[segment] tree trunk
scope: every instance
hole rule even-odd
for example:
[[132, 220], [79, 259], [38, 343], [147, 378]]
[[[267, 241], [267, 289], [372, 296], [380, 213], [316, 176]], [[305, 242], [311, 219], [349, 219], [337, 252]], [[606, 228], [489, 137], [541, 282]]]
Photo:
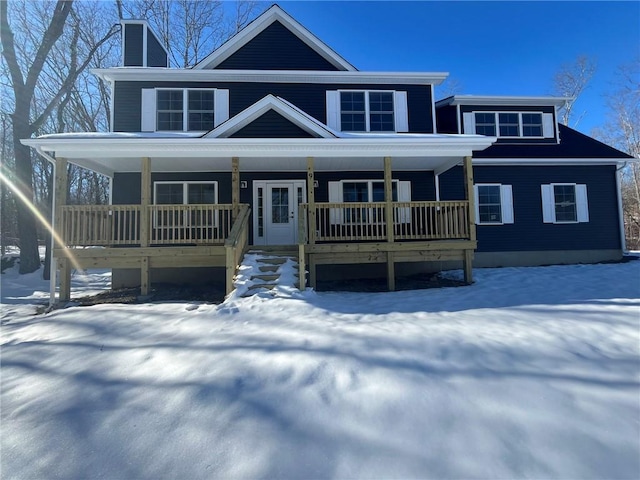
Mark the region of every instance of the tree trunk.
[[23, 121], [17, 120], [18, 114], [14, 116], [13, 132], [16, 178], [18, 187], [27, 201], [18, 200], [16, 204], [18, 229], [20, 246], [20, 262], [19, 273], [24, 274], [33, 272], [39, 269], [41, 264], [39, 255], [35, 212], [36, 208], [33, 204], [33, 187], [32, 180], [33, 170], [30, 149], [20, 143], [20, 138], [30, 138], [30, 132], [25, 130]]

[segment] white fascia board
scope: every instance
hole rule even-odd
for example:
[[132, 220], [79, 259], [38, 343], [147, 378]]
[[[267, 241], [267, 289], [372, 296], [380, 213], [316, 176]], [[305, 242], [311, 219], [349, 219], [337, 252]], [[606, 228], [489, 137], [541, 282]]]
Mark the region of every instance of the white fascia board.
[[92, 69], [92, 73], [105, 80], [142, 81], [157, 81], [239, 82], [297, 83], [314, 84], [397, 84], [434, 85], [440, 85], [448, 76], [448, 72], [370, 72], [348, 71], [343, 72], [296, 70], [204, 70], [151, 67], [144, 68], [136, 67], [118, 67], [105, 69]]
[[30, 139], [20, 140], [23, 144], [33, 147], [39, 147], [43, 150], [69, 159], [78, 158], [157, 157], [210, 157], [250, 156], [255, 157], [378, 157], [382, 156], [401, 157], [458, 157], [471, 156], [472, 152], [487, 149], [496, 139], [491, 137], [451, 135], [426, 135], [422, 137], [398, 138], [348, 138], [274, 139], [200, 138], [196, 139], [164, 138], [151, 139], [147, 138], [138, 138]]
[[300, 110], [295, 109], [289, 104], [284, 102], [279, 98], [269, 94], [254, 104], [220, 125], [203, 136], [202, 138], [218, 138], [225, 134], [230, 135], [238, 131], [270, 110], [275, 111], [299, 127], [311, 133], [316, 134], [323, 138], [336, 138], [327, 129], [322, 127], [317, 121], [311, 121], [311, 117], [303, 115]]
[[240, 49], [275, 21], [282, 23], [302, 41], [337, 68], [344, 71], [356, 71], [357, 69], [343, 58], [277, 5], [273, 5], [212, 53], [196, 64], [193, 68], [198, 70], [205, 69], [213, 69]]
[[473, 164], [479, 166], [579, 166], [616, 165], [620, 165], [634, 159], [614, 158], [517, 158], [503, 159], [473, 158]]
[[568, 101], [573, 99], [570, 97], [534, 96], [490, 96], [468, 95], [455, 95], [442, 99], [436, 102], [436, 107], [449, 105], [492, 106], [554, 106], [559, 107], [563, 105]]

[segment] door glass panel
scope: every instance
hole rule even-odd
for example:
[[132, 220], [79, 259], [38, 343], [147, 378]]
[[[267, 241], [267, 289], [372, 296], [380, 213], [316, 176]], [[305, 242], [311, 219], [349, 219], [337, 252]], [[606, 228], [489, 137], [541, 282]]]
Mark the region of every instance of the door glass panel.
[[289, 200], [288, 196], [289, 190], [288, 188], [283, 188], [273, 187], [271, 193], [271, 205], [272, 223], [277, 224], [282, 224], [289, 223]]

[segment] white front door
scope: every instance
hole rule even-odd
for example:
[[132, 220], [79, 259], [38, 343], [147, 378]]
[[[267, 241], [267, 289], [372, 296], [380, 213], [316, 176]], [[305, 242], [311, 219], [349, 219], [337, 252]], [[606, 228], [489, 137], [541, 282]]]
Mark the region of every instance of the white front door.
[[254, 181], [254, 245], [292, 245], [297, 243], [298, 219], [298, 205], [306, 201], [305, 181], [301, 180], [287, 181]]

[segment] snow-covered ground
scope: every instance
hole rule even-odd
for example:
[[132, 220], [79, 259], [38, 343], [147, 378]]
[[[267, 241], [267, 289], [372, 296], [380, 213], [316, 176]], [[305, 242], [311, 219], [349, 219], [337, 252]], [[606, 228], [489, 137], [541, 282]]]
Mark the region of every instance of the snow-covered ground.
[[[282, 288], [275, 296], [231, 297], [221, 305], [178, 303], [74, 307], [32, 317], [33, 302], [47, 297], [48, 284], [33, 276], [2, 275], [1, 478], [97, 478], [120, 479], [147, 478], [300, 478], [473, 478], [640, 479], [640, 260], [623, 264], [475, 270], [477, 284], [467, 287], [385, 293], [300, 293]], [[95, 273], [73, 287], [89, 291], [109, 281], [107, 274]]]

